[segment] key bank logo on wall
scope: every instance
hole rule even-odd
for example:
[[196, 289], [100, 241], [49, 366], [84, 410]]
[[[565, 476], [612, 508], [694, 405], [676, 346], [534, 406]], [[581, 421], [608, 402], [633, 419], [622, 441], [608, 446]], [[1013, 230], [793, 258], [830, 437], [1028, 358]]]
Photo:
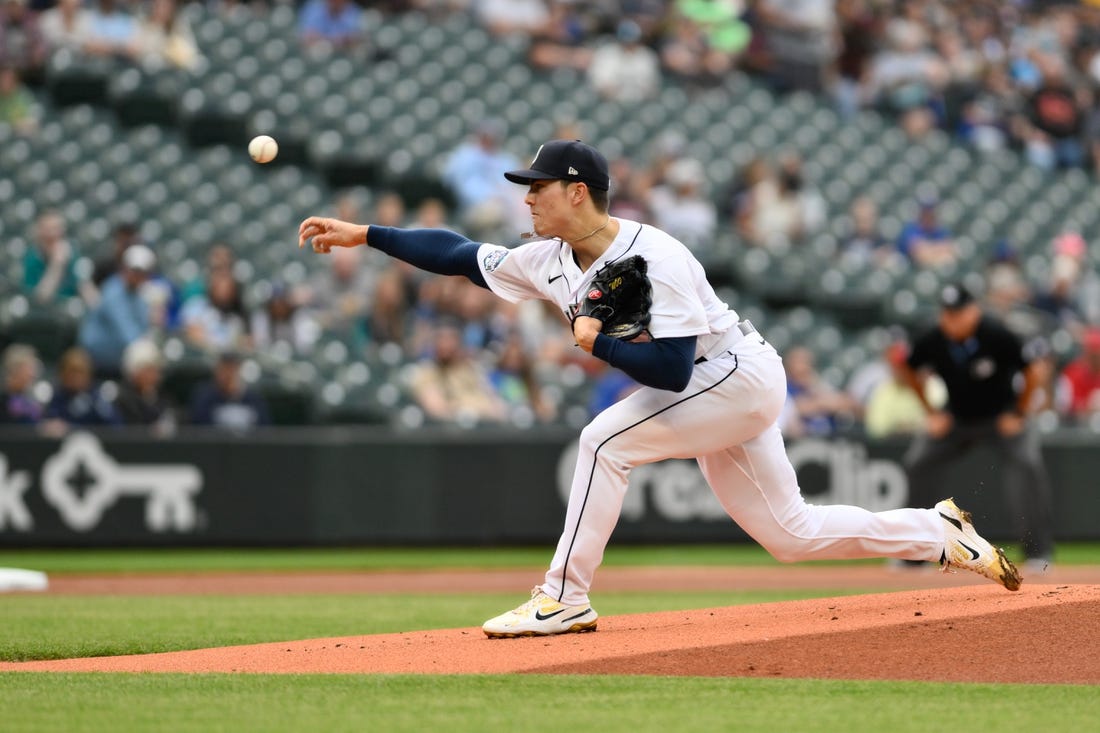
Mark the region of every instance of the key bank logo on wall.
[[[865, 446], [857, 442], [807, 439], [787, 445], [788, 456], [798, 475], [801, 490], [807, 501], [816, 505], [839, 504], [855, 505], [876, 512], [908, 506], [908, 481], [903, 469], [896, 461], [869, 458]], [[692, 521], [728, 521], [729, 517], [712, 492], [695, 461], [672, 460], [637, 467], [632, 470], [621, 514], [623, 521], [643, 520], [648, 510], [661, 519], [675, 522]], [[559, 460], [557, 480], [560, 495], [564, 501], [568, 499], [577, 449], [575, 445], [565, 450]]]
[[[193, 532], [197, 527], [195, 496], [202, 489], [202, 474], [195, 466], [183, 464], [120, 464], [109, 455], [95, 436], [84, 432], [76, 432], [67, 436], [54, 454], [43, 463], [39, 478], [42, 496], [58, 513], [65, 525], [79, 533], [95, 529], [105, 514], [119, 501], [125, 498], [143, 498], [145, 527], [152, 532]], [[29, 532], [33, 527], [33, 518], [25, 503], [25, 494], [32, 484], [30, 471], [10, 471], [7, 457], [0, 453], [0, 531], [9, 528]]]

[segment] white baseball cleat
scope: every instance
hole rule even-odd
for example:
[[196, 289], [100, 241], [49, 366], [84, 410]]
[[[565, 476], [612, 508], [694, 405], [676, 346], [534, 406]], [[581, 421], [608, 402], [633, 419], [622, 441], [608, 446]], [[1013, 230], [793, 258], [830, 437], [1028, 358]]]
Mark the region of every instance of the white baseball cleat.
[[598, 615], [590, 605], [569, 606], [556, 601], [536, 587], [531, 591], [531, 599], [518, 607], [501, 615], [486, 621], [483, 626], [484, 633], [491, 638], [510, 638], [526, 636], [538, 636], [591, 631], [596, 630]]
[[1021, 583], [1021, 577], [1017, 569], [1000, 548], [995, 548], [978, 534], [973, 526], [971, 514], [957, 507], [952, 499], [948, 498], [936, 504], [935, 508], [945, 522], [945, 545], [941, 561], [944, 572], [951, 568], [959, 568], [975, 572], [1000, 584], [1010, 591], [1018, 590]]

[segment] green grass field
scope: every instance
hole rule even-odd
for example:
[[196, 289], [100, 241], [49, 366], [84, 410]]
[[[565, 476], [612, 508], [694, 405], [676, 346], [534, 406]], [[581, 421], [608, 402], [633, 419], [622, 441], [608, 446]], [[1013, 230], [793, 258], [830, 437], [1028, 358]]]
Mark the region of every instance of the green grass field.
[[[448, 731], [509, 731], [534, 728], [595, 729], [607, 733], [649, 731], [935, 731], [948, 729], [994, 731], [1090, 730], [1100, 718], [1100, 696], [1090, 687], [599, 676], [389, 676], [161, 675], [0, 673], [1, 731], [421, 731], [443, 726]], [[247, 643], [473, 625], [518, 601], [523, 589], [514, 594], [252, 596], [0, 596], [0, 660], [18, 660], [148, 652]], [[30, 567], [56, 573], [424, 569], [458, 567], [538, 567], [547, 560], [547, 549], [433, 549], [76, 551], [0, 551], [0, 566]], [[599, 608], [604, 615], [739, 604], [847, 593], [843, 587], [790, 592], [600, 593]], [[756, 547], [619, 547], [608, 549], [607, 565], [759, 565], [775, 562]], [[1059, 549], [1059, 564], [1100, 563], [1100, 545], [1069, 545]]]
[[560, 730], [613, 732], [624, 731], [862, 732], [925, 733], [932, 731], [980, 731], [984, 733], [1094, 730], [1100, 709], [1095, 690], [1083, 687], [640, 677], [542, 676], [359, 676], [18, 674], [0, 674], [4, 708], [4, 730], [11, 731], [352, 731], [483, 733], [490, 731]]

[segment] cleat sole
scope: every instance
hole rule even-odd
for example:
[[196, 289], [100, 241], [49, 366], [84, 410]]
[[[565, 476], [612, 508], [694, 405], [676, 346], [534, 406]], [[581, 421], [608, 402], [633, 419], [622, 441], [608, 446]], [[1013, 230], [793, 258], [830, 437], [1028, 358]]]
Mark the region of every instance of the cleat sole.
[[1022, 579], [1017, 568], [1005, 555], [1001, 548], [995, 548], [997, 555], [1000, 568], [1000, 581], [1008, 591], [1018, 591], [1022, 583]]
[[495, 639], [555, 636], [570, 633], [580, 633], [593, 632], [597, 630], [597, 621], [585, 624], [576, 624], [564, 630], [551, 633], [531, 631], [516, 632], [512, 633], [496, 632], [483, 631], [489, 639]]

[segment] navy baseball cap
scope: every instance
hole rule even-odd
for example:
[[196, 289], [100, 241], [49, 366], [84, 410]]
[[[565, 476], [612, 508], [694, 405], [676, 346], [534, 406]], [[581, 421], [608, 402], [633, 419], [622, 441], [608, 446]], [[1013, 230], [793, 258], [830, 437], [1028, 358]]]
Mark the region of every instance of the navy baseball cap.
[[541, 145], [529, 169], [509, 171], [504, 174], [507, 180], [519, 184], [527, 185], [536, 180], [563, 180], [573, 182], [583, 182], [591, 188], [607, 191], [610, 187], [610, 178], [608, 162], [604, 156], [594, 148], [578, 140], [553, 140]]

